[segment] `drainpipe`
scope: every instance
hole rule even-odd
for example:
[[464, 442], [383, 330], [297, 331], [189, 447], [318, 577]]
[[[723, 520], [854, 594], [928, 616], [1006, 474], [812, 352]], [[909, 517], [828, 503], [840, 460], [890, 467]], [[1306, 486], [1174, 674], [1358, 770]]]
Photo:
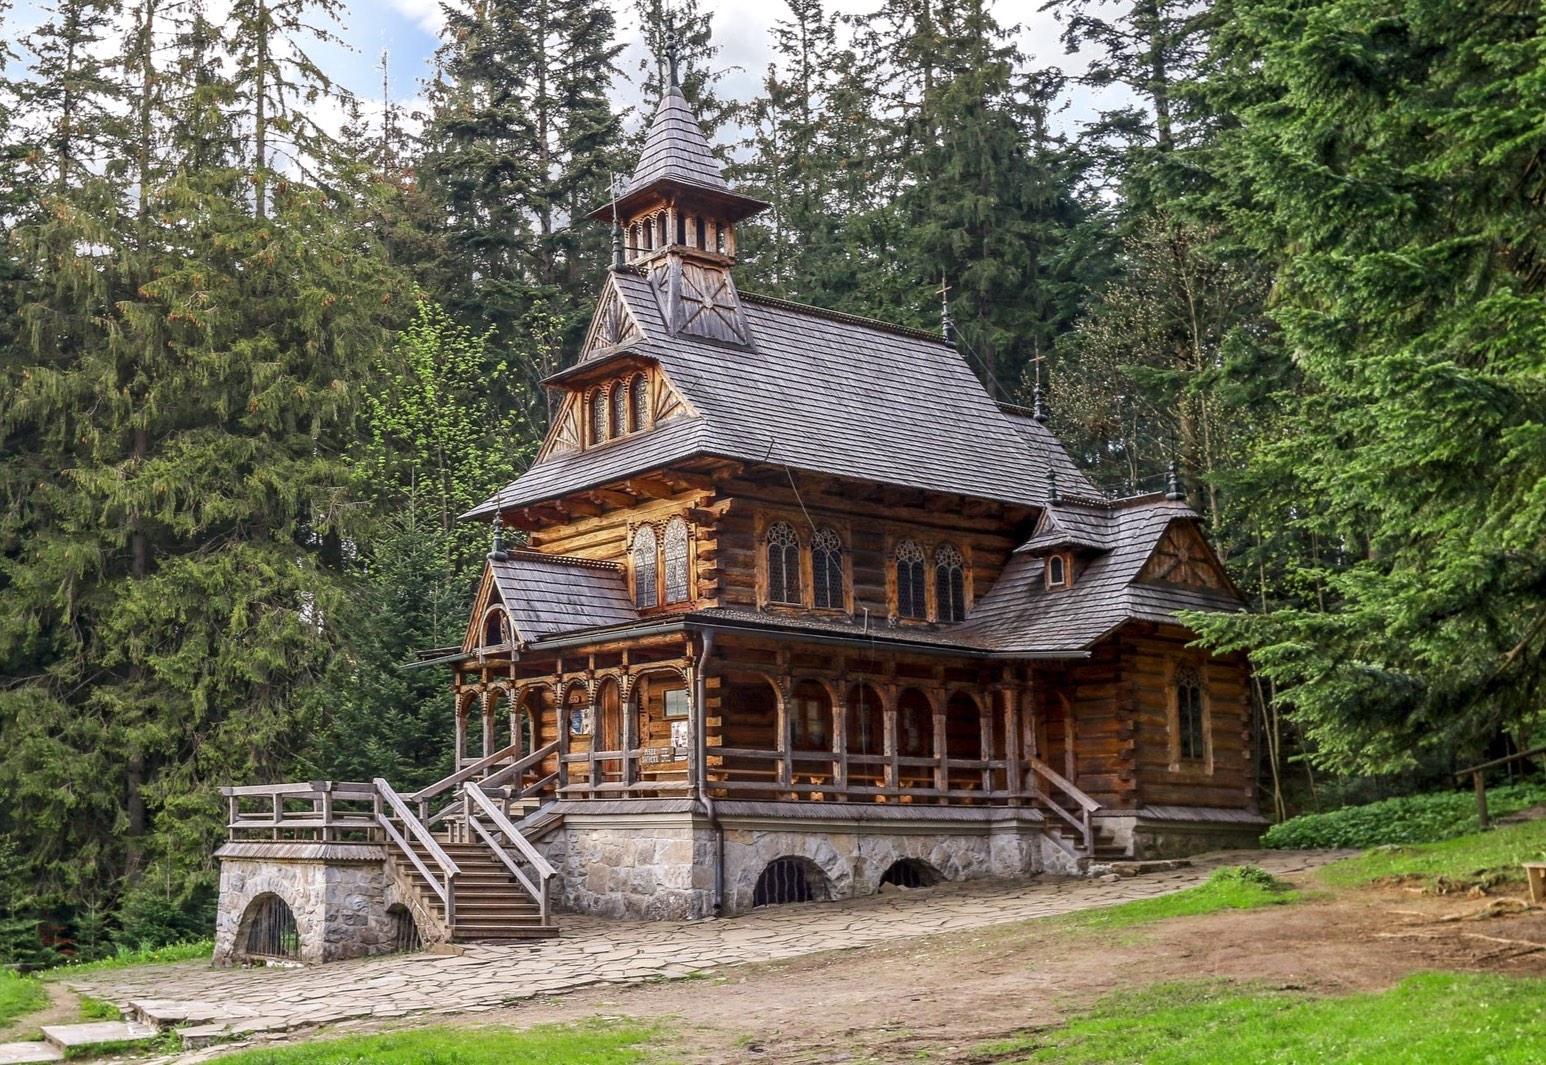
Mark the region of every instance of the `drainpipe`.
[[724, 831], [707, 785], [706, 718], [705, 710], [706, 692], [705, 676], [708, 660], [714, 648], [714, 630], [706, 629], [700, 633], [700, 653], [694, 679], [695, 747], [695, 765], [698, 797], [715, 836], [715, 865], [713, 911], [716, 916], [723, 914], [725, 889]]

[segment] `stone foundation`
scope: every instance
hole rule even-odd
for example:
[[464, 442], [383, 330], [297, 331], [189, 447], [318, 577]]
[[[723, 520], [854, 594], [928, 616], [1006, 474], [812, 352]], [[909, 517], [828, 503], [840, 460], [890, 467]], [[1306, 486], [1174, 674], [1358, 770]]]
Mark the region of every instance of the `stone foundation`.
[[1096, 816], [1097, 821], [1137, 860], [1177, 858], [1225, 849], [1253, 849], [1259, 846], [1260, 836], [1267, 826], [1265, 819], [1245, 811], [1179, 807], [1160, 807]]
[[[722, 915], [750, 911], [757, 881], [769, 864], [780, 858], [796, 858], [819, 879], [820, 896], [835, 899], [874, 894], [887, 870], [903, 858], [921, 862], [942, 880], [1028, 876], [1045, 870], [1074, 871], [1063, 853], [1044, 838], [1035, 819], [1016, 810], [960, 810], [836, 804], [771, 809], [778, 804], [725, 802], [717, 805], [723, 832], [724, 890]], [[538, 846], [559, 872], [562, 909], [609, 917], [681, 920], [715, 916], [715, 861], [721, 838], [707, 817], [687, 802], [618, 802], [605, 809], [596, 801], [566, 808], [563, 825]]]
[[388, 877], [385, 849], [379, 845], [302, 843], [276, 844], [228, 843], [215, 854], [221, 863], [220, 889], [215, 934], [214, 962], [218, 965], [236, 965], [246, 960], [246, 939], [258, 899], [271, 894], [281, 899], [294, 915], [300, 946], [299, 962], [312, 964], [387, 952], [394, 948], [394, 919], [388, 909], [405, 902], [398, 887]]

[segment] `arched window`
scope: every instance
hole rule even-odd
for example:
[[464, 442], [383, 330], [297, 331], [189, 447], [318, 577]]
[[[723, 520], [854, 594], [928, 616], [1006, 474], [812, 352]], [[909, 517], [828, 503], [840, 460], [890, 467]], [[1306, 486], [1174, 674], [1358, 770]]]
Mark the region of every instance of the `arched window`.
[[1067, 583], [1067, 568], [1064, 556], [1060, 554], [1054, 554], [1047, 559], [1047, 587], [1064, 587]]
[[925, 582], [924, 554], [918, 544], [911, 540], [904, 540], [897, 545], [895, 555], [898, 613], [905, 618], [922, 619], [927, 617]]
[[644, 249], [649, 250], [654, 249], [654, 232], [655, 230], [653, 218], [645, 222], [643, 227], [644, 235]]
[[813, 603], [816, 608], [829, 609], [841, 609], [845, 606], [844, 583], [844, 569], [841, 538], [834, 529], [827, 527], [817, 531], [812, 540], [813, 584]]
[[1186, 666], [1176, 670], [1175, 682], [1177, 749], [1180, 760], [1200, 760], [1206, 757], [1203, 691], [1201, 675], [1195, 667]]
[[816, 681], [802, 680], [794, 686], [792, 712], [790, 716], [791, 749], [802, 751], [825, 751], [830, 749], [831, 739], [832, 706], [831, 697], [824, 685]]
[[610, 395], [611, 437], [617, 438], [627, 434], [627, 403], [626, 386], [621, 380], [613, 384]]
[[604, 389], [597, 388], [590, 397], [590, 435], [592, 444], [598, 444], [605, 441], [607, 425], [606, 394]]
[[665, 602], [669, 604], [684, 602], [689, 598], [688, 587], [688, 562], [689, 540], [687, 523], [680, 517], [673, 517], [667, 525], [664, 540]]
[[768, 573], [768, 598], [770, 602], [785, 604], [799, 604], [801, 600], [799, 565], [799, 541], [792, 526], [786, 522], [776, 522], [767, 529], [766, 542]]
[[861, 755], [879, 755], [884, 753], [883, 706], [880, 695], [869, 685], [859, 684], [850, 691], [847, 704], [846, 743], [850, 753]]
[[635, 532], [632, 548], [636, 606], [642, 609], [658, 605], [657, 561], [657, 538], [653, 526], [643, 525]]
[[965, 600], [964, 561], [960, 552], [954, 545], [944, 544], [937, 549], [935, 560], [937, 618], [943, 622], [958, 622], [964, 620], [966, 611]]
[[642, 430], [648, 426], [648, 388], [646, 378], [642, 373], [632, 378], [629, 389], [630, 405], [630, 420], [629, 431], [634, 432]]
[[906, 689], [899, 695], [897, 705], [897, 749], [899, 754], [905, 757], [928, 757], [934, 754], [934, 723], [933, 708], [926, 695], [916, 689]]

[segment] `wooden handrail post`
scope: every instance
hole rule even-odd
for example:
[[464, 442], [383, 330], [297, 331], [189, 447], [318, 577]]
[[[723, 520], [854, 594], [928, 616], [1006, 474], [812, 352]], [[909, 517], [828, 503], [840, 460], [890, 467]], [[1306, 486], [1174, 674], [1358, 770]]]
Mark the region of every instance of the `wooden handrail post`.
[[1484, 775], [1479, 769], [1472, 774], [1478, 812], [1479, 828], [1484, 831], [1490, 829], [1490, 819], [1487, 804]]

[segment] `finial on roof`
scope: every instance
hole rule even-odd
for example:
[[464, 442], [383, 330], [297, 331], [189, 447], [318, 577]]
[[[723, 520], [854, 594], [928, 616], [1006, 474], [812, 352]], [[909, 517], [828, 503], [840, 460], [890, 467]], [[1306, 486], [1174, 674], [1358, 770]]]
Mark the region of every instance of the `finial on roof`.
[[490, 561], [506, 561], [509, 557], [505, 550], [502, 532], [502, 523], [500, 515], [496, 512], [492, 521], [492, 547], [487, 557]]
[[680, 88], [679, 71], [681, 52], [681, 37], [673, 21], [668, 22], [666, 37], [666, 56], [669, 74], [669, 88]]
[[954, 346], [957, 340], [955, 326], [950, 312], [949, 297], [950, 287], [947, 280], [942, 276], [942, 283], [938, 291], [941, 297], [941, 327], [942, 335], [946, 343]]
[[1060, 496], [1058, 488], [1055, 469], [1049, 465], [1047, 471], [1047, 496], [1049, 504], [1056, 504], [1060, 502]]
[[1178, 463], [1172, 459], [1167, 468], [1165, 497], [1169, 500], [1176, 501], [1182, 501], [1186, 499], [1186, 494], [1181, 481]]
[[1033, 397], [1033, 409], [1032, 418], [1039, 423], [1045, 424], [1049, 419], [1048, 407], [1046, 401], [1045, 391], [1039, 382], [1034, 386]]

